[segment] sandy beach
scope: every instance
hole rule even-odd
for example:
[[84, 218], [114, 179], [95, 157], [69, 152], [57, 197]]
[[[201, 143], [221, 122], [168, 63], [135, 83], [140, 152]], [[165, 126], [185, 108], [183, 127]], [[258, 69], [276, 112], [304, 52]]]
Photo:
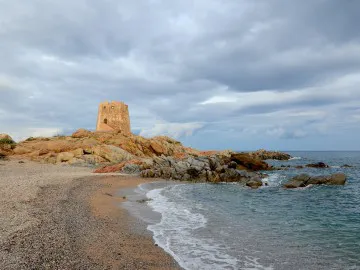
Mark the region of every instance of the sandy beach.
[[119, 207], [119, 203], [126, 199], [115, 196], [119, 189], [135, 187], [150, 180], [124, 175], [94, 175], [91, 168], [39, 164], [28, 161], [21, 163], [17, 160], [0, 162], [0, 269], [180, 269], [175, 261], [159, 247], [154, 244], [151, 234], [146, 229], [146, 225], [140, 221], [130, 216], [127, 211]]

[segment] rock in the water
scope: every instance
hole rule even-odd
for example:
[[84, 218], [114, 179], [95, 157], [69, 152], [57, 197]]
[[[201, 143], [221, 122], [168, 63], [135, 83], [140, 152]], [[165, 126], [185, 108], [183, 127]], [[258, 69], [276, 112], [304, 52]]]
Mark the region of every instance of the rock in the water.
[[[240, 182], [244, 184], [250, 180], [255, 180], [259, 179], [263, 176], [258, 173], [243, 171], [235, 169], [238, 165], [235, 161], [231, 161], [229, 156], [220, 154], [222, 153], [211, 156], [193, 156], [183, 159], [176, 159], [172, 157], [168, 157], [162, 156], [154, 158], [152, 164], [142, 169], [141, 174], [142, 177], [155, 177], [185, 181], [205, 181], [214, 183], [223, 182]], [[253, 186], [259, 184], [257, 183], [249, 183]], [[256, 161], [263, 162], [258, 160]]]
[[339, 173], [331, 175], [330, 179], [326, 182], [326, 184], [331, 185], [344, 185], [346, 181], [346, 175], [343, 173]]
[[286, 153], [275, 151], [267, 151], [263, 149], [261, 149], [254, 152], [252, 152], [248, 153], [252, 156], [262, 160], [289, 160], [291, 157], [292, 156]]
[[252, 178], [252, 179], [246, 182], [246, 186], [250, 187], [254, 189], [256, 189], [262, 186], [262, 182], [260, 178]]
[[310, 176], [306, 174], [303, 174], [296, 176], [292, 178], [289, 182], [285, 183], [284, 186], [286, 188], [295, 188], [304, 187], [306, 186], [306, 182], [310, 179]]
[[329, 166], [323, 162], [317, 162], [319, 163], [307, 164], [306, 167], [317, 168], [329, 168]]
[[347, 164], [345, 164], [340, 167], [344, 168], [352, 168], [352, 166]]
[[283, 187], [288, 188], [294, 188], [305, 187], [311, 185], [344, 185], [346, 181], [346, 175], [342, 173], [338, 173], [336, 174], [324, 176], [310, 176], [306, 174], [302, 174], [294, 177], [289, 181], [283, 185]]
[[250, 154], [246, 153], [235, 153], [233, 154], [232, 154], [230, 159], [238, 164], [239, 169], [247, 169], [253, 171], [266, 170], [270, 170], [271, 168], [267, 163], [257, 158], [252, 157]]

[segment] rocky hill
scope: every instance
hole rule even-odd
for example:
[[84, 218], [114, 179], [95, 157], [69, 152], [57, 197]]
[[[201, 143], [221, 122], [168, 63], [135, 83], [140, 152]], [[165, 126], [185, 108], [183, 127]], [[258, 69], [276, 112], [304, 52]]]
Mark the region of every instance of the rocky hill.
[[15, 145], [13, 141], [9, 136], [3, 135], [0, 155], [9, 156], [16, 159], [28, 159], [44, 163], [59, 164], [66, 164], [80, 166], [94, 166], [97, 173], [122, 172], [139, 174], [144, 177], [157, 177], [180, 180], [194, 180], [214, 182], [232, 181], [243, 182], [250, 186], [255, 187], [261, 185], [262, 174], [253, 172], [273, 169], [264, 160], [269, 158], [276, 159], [290, 159], [289, 155], [278, 152], [270, 152], [262, 150], [246, 153], [238, 153], [230, 151], [201, 151], [183, 146], [180, 142], [165, 136], [159, 136], [148, 139], [137, 135], [126, 135], [120, 132], [92, 132], [84, 129], [80, 129], [70, 136], [57, 136], [49, 138], [30, 138]]

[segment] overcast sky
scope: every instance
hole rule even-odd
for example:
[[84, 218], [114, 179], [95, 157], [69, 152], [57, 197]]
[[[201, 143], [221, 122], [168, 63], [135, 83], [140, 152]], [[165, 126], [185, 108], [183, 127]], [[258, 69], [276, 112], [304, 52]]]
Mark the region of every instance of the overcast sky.
[[281, 150], [360, 150], [360, 0], [307, 0], [295, 1], [273, 0], [141, 0], [0, 0], [0, 132], [8, 133], [18, 140], [30, 136], [47, 136], [59, 133], [69, 134], [79, 128], [95, 129], [98, 102], [109, 100], [121, 100], [129, 105], [133, 132], [145, 136], [164, 134], [177, 138], [187, 145], [203, 149], [225, 149], [248, 150], [262, 148]]

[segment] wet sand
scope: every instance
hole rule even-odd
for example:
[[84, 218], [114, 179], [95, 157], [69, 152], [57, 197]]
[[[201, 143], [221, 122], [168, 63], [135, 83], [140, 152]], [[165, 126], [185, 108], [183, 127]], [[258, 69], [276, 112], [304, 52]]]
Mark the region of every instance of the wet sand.
[[0, 269], [180, 269], [175, 261], [159, 247], [155, 246], [153, 240], [144, 223], [129, 215], [127, 211], [118, 206], [125, 199], [115, 196], [119, 189], [136, 187], [138, 184], [155, 181], [129, 176], [101, 176], [92, 174], [90, 168], [79, 168], [39, 164], [30, 162], [21, 165], [16, 161], [0, 161], [0, 168], [0, 229]]

